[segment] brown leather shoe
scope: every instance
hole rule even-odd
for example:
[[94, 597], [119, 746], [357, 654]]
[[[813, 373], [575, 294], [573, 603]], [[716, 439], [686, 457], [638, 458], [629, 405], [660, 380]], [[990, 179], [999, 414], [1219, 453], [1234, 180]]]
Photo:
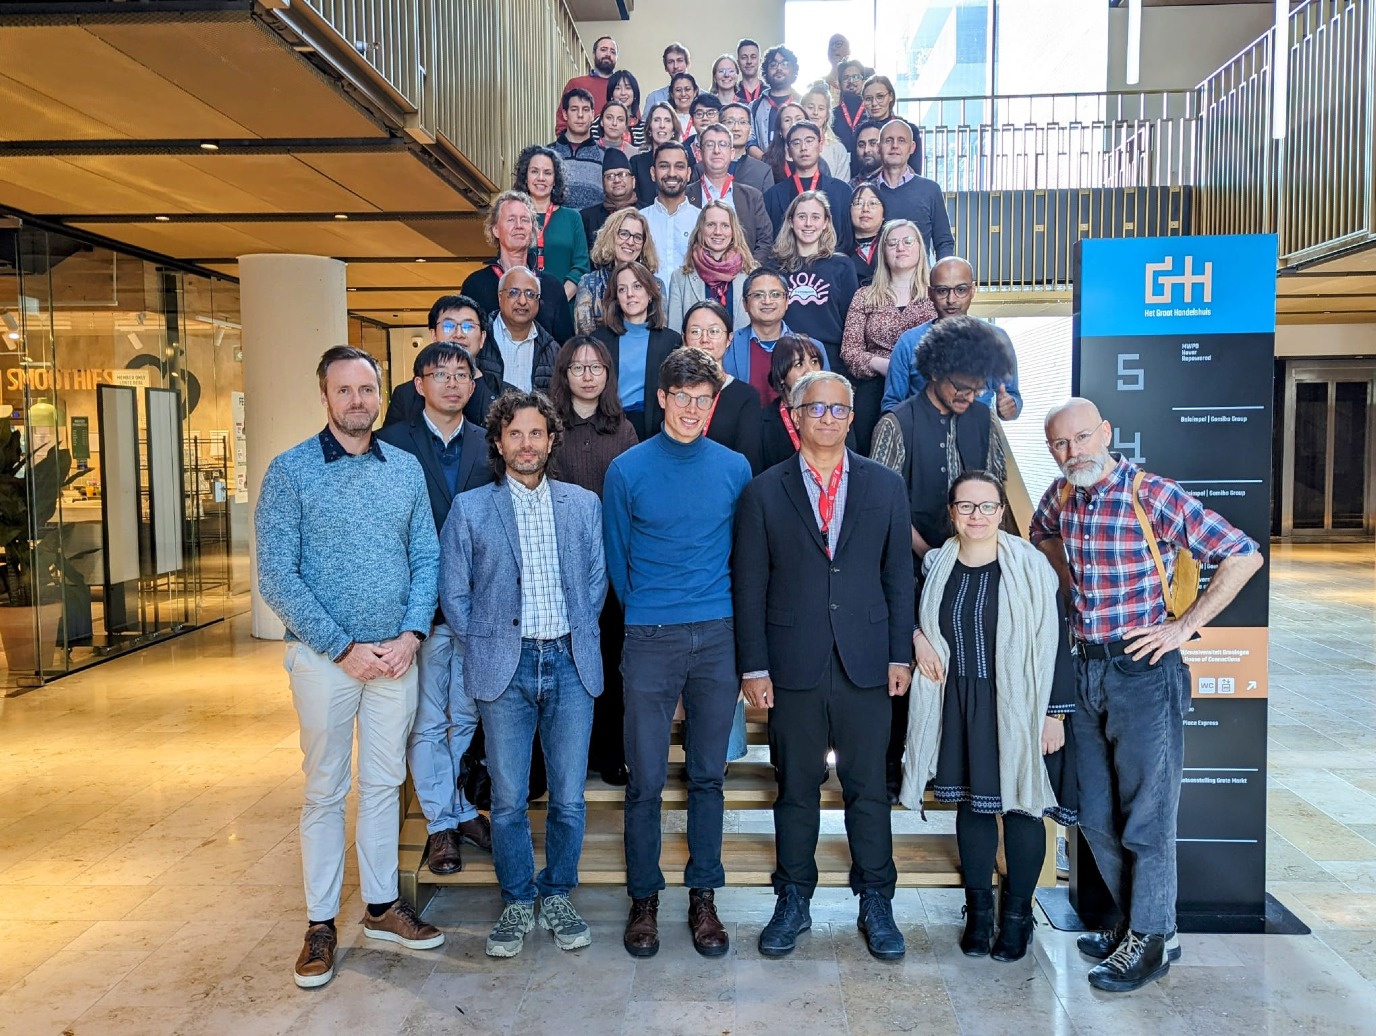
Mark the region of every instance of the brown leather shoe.
[[434, 875], [446, 875], [459, 872], [464, 868], [460, 848], [460, 838], [457, 831], [450, 829], [432, 834], [428, 837], [425, 853], [426, 864]]
[[411, 949], [430, 949], [443, 945], [445, 937], [438, 929], [422, 920], [406, 900], [398, 898], [380, 917], [374, 917], [366, 909], [362, 921], [365, 937], [393, 942]]
[[658, 926], [657, 921], [658, 897], [657, 893], [645, 898], [632, 900], [631, 906], [623, 940], [627, 952], [636, 957], [650, 957], [655, 955], [659, 948]]
[[490, 821], [488, 817], [480, 813], [474, 819], [460, 823], [457, 830], [461, 840], [465, 841], [486, 852], [492, 852], [492, 841]]
[[695, 950], [704, 957], [716, 957], [726, 954], [729, 949], [729, 938], [717, 915], [714, 900], [714, 890], [705, 888], [690, 889], [688, 920]]
[[294, 980], [300, 988], [313, 988], [325, 985], [333, 977], [337, 944], [337, 934], [334, 928], [326, 924], [309, 925], [302, 950], [294, 967]]

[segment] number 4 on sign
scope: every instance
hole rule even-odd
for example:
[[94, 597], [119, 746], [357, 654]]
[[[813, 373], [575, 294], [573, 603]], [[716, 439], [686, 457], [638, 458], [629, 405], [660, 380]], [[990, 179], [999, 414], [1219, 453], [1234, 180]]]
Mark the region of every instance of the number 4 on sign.
[[1145, 464], [1145, 458], [1141, 453], [1141, 432], [1133, 433], [1131, 440], [1125, 439], [1122, 430], [1115, 426], [1113, 430], [1113, 449], [1123, 454], [1125, 458], [1134, 464], [1139, 465]]

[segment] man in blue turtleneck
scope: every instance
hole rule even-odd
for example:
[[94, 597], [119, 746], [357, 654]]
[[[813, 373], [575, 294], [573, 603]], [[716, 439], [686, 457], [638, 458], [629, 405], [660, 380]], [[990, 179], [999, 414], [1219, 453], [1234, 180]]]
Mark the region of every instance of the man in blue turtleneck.
[[625, 849], [628, 890], [632, 903], [623, 942], [632, 956], [649, 957], [658, 952], [658, 892], [666, 887], [660, 866], [661, 834], [660, 801], [666, 778], [672, 719], [680, 696], [685, 704], [689, 861], [683, 878], [690, 891], [689, 922], [695, 949], [705, 957], [727, 954], [730, 942], [713, 906], [714, 889], [725, 884], [722, 861], [723, 783], [728, 739], [740, 686], [736, 676], [730, 569], [732, 527], [737, 500], [752, 474], [743, 456], [705, 437], [704, 432], [724, 377], [718, 363], [701, 349], [674, 349], [658, 370], [658, 400], [664, 412], [663, 431], [616, 458], [607, 472], [604, 494], [604, 541], [609, 579], [626, 611], [622, 670], [625, 688], [625, 744], [629, 780], [625, 797]]

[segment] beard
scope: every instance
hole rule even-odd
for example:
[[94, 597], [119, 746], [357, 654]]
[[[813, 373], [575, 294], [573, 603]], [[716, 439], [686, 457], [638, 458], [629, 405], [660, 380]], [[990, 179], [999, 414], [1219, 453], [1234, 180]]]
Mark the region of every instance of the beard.
[[883, 160], [877, 155], [864, 158], [857, 156], [853, 159], [852, 174], [867, 178], [881, 169]]
[[352, 435], [359, 435], [369, 430], [376, 420], [378, 413], [377, 409], [365, 408], [363, 409], [350, 409], [333, 415], [334, 423], [343, 431]]
[[537, 454], [533, 457], [518, 454], [508, 459], [504, 459], [505, 466], [511, 471], [523, 475], [532, 475], [542, 473], [546, 466], [549, 458], [549, 453]]
[[596, 59], [594, 65], [596, 71], [604, 77], [608, 77], [614, 72], [616, 65], [616, 59], [607, 57]]
[[1071, 485], [1081, 488], [1090, 488], [1101, 479], [1111, 460], [1107, 453], [1099, 457], [1079, 459], [1066, 462], [1060, 465], [1063, 475]]

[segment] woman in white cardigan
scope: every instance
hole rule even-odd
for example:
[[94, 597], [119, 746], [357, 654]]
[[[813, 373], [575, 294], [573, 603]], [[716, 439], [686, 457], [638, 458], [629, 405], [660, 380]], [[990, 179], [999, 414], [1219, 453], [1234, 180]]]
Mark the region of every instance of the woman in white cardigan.
[[758, 267], [733, 209], [718, 199], [705, 202], [688, 244], [685, 260], [681, 269], [674, 271], [670, 280], [667, 318], [669, 327], [681, 328], [684, 315], [697, 303], [707, 300], [716, 302], [732, 315], [733, 331], [749, 325], [750, 321], [744, 305], [743, 290], [746, 277]]
[[[929, 780], [937, 800], [957, 804], [957, 839], [966, 894], [966, 924], [960, 947], [968, 955], [1014, 961], [1025, 955], [1032, 932], [1031, 900], [1046, 851], [1043, 816], [1073, 826], [1078, 801], [1066, 738], [1065, 716], [1074, 711], [1074, 684], [1067, 633], [1054, 570], [1037, 548], [999, 529], [1008, 504], [1002, 482], [985, 471], [967, 471], [953, 482], [947, 498], [956, 535], [928, 555], [914, 643], [917, 663], [910, 710], [901, 801], [910, 809], [919, 808]], [[1007, 876], [1003, 889], [997, 942], [991, 882], [998, 845], [997, 818], [1002, 815]]]

